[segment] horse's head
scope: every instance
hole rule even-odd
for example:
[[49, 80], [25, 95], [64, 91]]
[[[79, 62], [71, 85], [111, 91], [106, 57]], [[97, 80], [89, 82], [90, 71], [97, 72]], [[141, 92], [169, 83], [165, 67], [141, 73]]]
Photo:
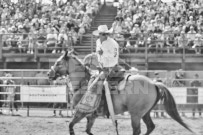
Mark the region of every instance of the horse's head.
[[56, 80], [57, 77], [60, 76], [69, 74], [69, 70], [68, 70], [70, 63], [69, 65], [69, 60], [71, 57], [70, 52], [67, 52], [65, 53], [57, 59], [53, 66], [51, 66], [51, 68], [48, 72], [47, 74], [50, 80]]
[[[55, 80], [57, 77], [65, 75], [69, 75], [70, 79], [70, 80], [73, 84], [75, 86], [79, 86], [81, 82], [82, 79], [83, 81], [85, 77], [87, 78], [86, 74], [89, 73], [86, 69], [84, 65], [73, 53], [73, 51], [69, 52], [64, 53], [61, 57], [59, 57], [55, 63], [47, 73], [50, 80]], [[78, 88], [74, 87], [73, 89], [77, 89]]]

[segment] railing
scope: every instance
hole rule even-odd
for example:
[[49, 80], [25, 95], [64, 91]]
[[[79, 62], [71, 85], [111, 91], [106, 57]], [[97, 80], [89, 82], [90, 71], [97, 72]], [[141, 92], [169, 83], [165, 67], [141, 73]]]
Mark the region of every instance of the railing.
[[[173, 45], [169, 46], [168, 47], [164, 45], [164, 43], [169, 40], [163, 39], [151, 39], [149, 42], [148, 38], [151, 37], [147, 34], [139, 33], [139, 37], [135, 37], [129, 38], [118, 36], [120, 37], [115, 37], [113, 33], [112, 36], [113, 37], [120, 43], [120, 48], [122, 48], [126, 47], [126, 43], [123, 42], [134, 42], [130, 45], [132, 46], [127, 46], [127, 48], [132, 49], [139, 49], [144, 50], [150, 52], [150, 49], [155, 49], [156, 52], [163, 50], [163, 51], [172, 50], [176, 50], [180, 49], [187, 50], [193, 50], [193, 51], [197, 48], [192, 48], [187, 46], [188, 40], [187, 38], [184, 39], [185, 43], [182, 47], [178, 47], [177, 45], [178, 45], [177, 41], [173, 40], [170, 41], [174, 41]], [[30, 39], [22, 40], [23, 41], [31, 43], [33, 42], [35, 43], [38, 41], [37, 38], [39, 35], [37, 34], [18, 33], [12, 34], [14, 33], [9, 34], [1, 34], [0, 36], [2, 40], [1, 44], [3, 44], [3, 42], [9, 42], [9, 41], [5, 41], [4, 36], [8, 36], [15, 38], [11, 40], [10, 41], [17, 42], [20, 40], [14, 39], [16, 38], [14, 37], [26, 35], [29, 36], [33, 36], [33, 39], [31, 39], [35, 41], [31, 41]], [[83, 38], [88, 37], [92, 40], [91, 41], [89, 45], [90, 48], [96, 47], [95, 46], [96, 37], [90, 34], [88, 35], [84, 34], [86, 35], [82, 35], [82, 37], [78, 38], [78, 41], [77, 46], [81, 47], [84, 45], [80, 44], [83, 42], [81, 42]], [[69, 41], [70, 39], [69, 46], [70, 46], [76, 47], [73, 44], [72, 40], [72, 36], [71, 34], [67, 34]], [[47, 39], [43, 40], [45, 44], [47, 43]], [[44, 35], [45, 39], [47, 34], [40, 34], [40, 35]], [[141, 39], [140, 38], [138, 38], [143, 36], [145, 38]], [[200, 41], [202, 45], [203, 41], [200, 40]], [[18, 48], [18, 46], [16, 43], [16, 47]], [[169, 35], [167, 34], [161, 34], [164, 35]], [[34, 45], [34, 49], [36, 46], [37, 45]], [[200, 48], [202, 49], [201, 45]], [[65, 44], [67, 44], [66, 42]], [[53, 46], [52, 48], [54, 48]], [[56, 41], [57, 43], [57, 40]], [[135, 45], [137, 46], [134, 46]]]
[[[144, 75], [152, 79], [156, 78], [157, 76], [154, 74], [157, 73], [159, 78], [163, 82], [169, 87], [174, 87], [173, 82], [176, 81], [183, 81], [185, 82], [185, 86], [189, 87], [190, 85], [190, 81], [194, 80], [198, 80], [202, 82], [202, 86], [203, 84], [203, 71], [182, 71], [184, 70], [179, 71], [175, 71], [157, 70], [140, 70], [139, 73], [140, 74]], [[4, 80], [5, 79], [11, 79], [16, 81], [19, 80], [21, 81], [17, 84], [28, 84], [23, 82], [25, 81], [34, 80], [47, 79], [48, 81], [48, 77], [35, 77], [35, 75], [39, 72], [44, 72], [44, 76], [46, 76], [46, 73], [50, 70], [46, 69], [0, 69], [0, 75], [1, 75], [0, 79]], [[180, 79], [180, 78], [178, 79], [175, 77], [177, 72], [181, 72], [179, 73], [183, 74], [184, 78]], [[12, 77], [4, 77], [3, 74], [4, 72], [8, 72], [12, 74], [14, 76]], [[198, 74], [199, 78], [195, 78], [195, 75]], [[176, 85], [175, 87], [177, 87]]]
[[[203, 103], [203, 91], [202, 87], [191, 87], [190, 85], [186, 85], [183, 87], [174, 87], [171, 83], [173, 79], [179, 81], [189, 81], [194, 80], [193, 77], [197, 72], [199, 75], [199, 79], [195, 80], [200, 80], [202, 85], [203, 85], [203, 71], [182, 71], [180, 72], [184, 72], [186, 79], [174, 79], [174, 74], [175, 76], [176, 71], [161, 71], [163, 70], [155, 71], [149, 71], [143, 70], [145, 71], [139, 71], [139, 75], [140, 74], [147, 76], [152, 79], [155, 78], [154, 72], [159, 73], [159, 79], [163, 81], [166, 80], [164, 83], [169, 86], [169, 88], [173, 95], [178, 105], [179, 112], [185, 113], [189, 113], [194, 112], [191, 108], [193, 108], [200, 107]], [[22, 94], [22, 87], [26, 87], [23, 91], [28, 90], [28, 87], [36, 87], [38, 88], [34, 90], [44, 90], [44, 88], [51, 87], [57, 87], [54, 85], [25, 85], [22, 80], [31, 80], [48, 79], [48, 77], [32, 77], [34, 73], [40, 71], [46, 72], [49, 70], [45, 70], [33, 69], [34, 70], [27, 69], [23, 70], [17, 69], [2, 69], [4, 70], [0, 70], [0, 74], [3, 74], [3, 72], [8, 72], [12, 73], [15, 77], [0, 77], [0, 79], [9, 79], [16, 80], [14, 81], [20, 80], [21, 83], [14, 85], [0, 85], [0, 88], [11, 87], [16, 87], [17, 90], [15, 94], [16, 94], [18, 98], [12, 103], [17, 103], [22, 105], [19, 105], [21, 110], [23, 109], [27, 110], [27, 116], [29, 116], [30, 109], [31, 110], [38, 110], [39, 108], [36, 101], [30, 102], [24, 102], [26, 101], [21, 99], [22, 96], [26, 95], [26, 93]], [[0, 104], [7, 104], [12, 102], [8, 99], [0, 99]], [[0, 97], [2, 97], [2, 95], [7, 95], [11, 94], [10, 92], [6, 91], [1, 91], [0, 93]], [[159, 109], [155, 108], [154, 112], [162, 112], [163, 107], [162, 109], [159, 104], [157, 108]], [[41, 108], [40, 106], [41, 110], [60, 110], [58, 107], [58, 109], [54, 108]], [[67, 102], [60, 102], [62, 103], [66, 103], [68, 108], [72, 107], [71, 106], [70, 101], [67, 100]], [[47, 102], [43, 104], [51, 103], [55, 103], [57, 102], [52, 100], [52, 102]], [[8, 107], [4, 107], [1, 109], [9, 109]], [[69, 94], [67, 91], [66, 96], [69, 96], [70, 92]], [[66, 110], [67, 109], [63, 109], [61, 110]]]

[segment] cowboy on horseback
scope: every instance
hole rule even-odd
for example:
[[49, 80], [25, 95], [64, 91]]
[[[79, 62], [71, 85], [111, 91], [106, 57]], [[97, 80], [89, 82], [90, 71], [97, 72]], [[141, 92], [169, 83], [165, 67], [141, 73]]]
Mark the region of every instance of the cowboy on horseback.
[[100, 25], [97, 30], [93, 32], [93, 35], [99, 36], [99, 39], [97, 39], [96, 44], [96, 52], [99, 56], [99, 62], [100, 62], [102, 67], [105, 68], [109, 68], [113, 67], [118, 63], [119, 53], [119, 46], [118, 44], [114, 39], [109, 37], [109, 31], [107, 26], [105, 25]]
[[[105, 76], [105, 77], [109, 83], [111, 82], [115, 83], [121, 82], [119, 81], [123, 80], [118, 87], [120, 90], [124, 88], [126, 82], [124, 78], [125, 69], [118, 64], [119, 62], [119, 45], [113, 38], [109, 37], [110, 31], [107, 26], [108, 25], [100, 25], [97, 30], [93, 31], [93, 35], [97, 36], [99, 37], [96, 42], [96, 52], [98, 59], [99, 64], [101, 69], [102, 69]], [[128, 65], [129, 71], [134, 71], [132, 67]], [[125, 62], [124, 64], [126, 64]]]
[[[97, 65], [93, 65], [96, 66], [96, 70], [100, 70], [100, 73], [96, 72], [95, 71], [94, 74], [91, 74], [92, 76], [88, 84], [88, 89], [86, 94], [82, 100], [81, 99], [81, 104], [78, 104], [76, 108], [78, 108], [81, 112], [81, 110], [85, 112], [86, 111], [92, 112], [93, 110], [97, 108], [101, 98], [101, 95], [97, 93], [101, 93], [104, 84], [107, 83], [107, 79], [108, 81], [108, 82], [112, 81], [108, 79], [114, 77], [114, 73], [111, 73], [115, 70], [118, 70], [117, 65], [118, 64], [119, 46], [117, 42], [113, 39], [108, 36], [109, 32], [108, 27], [105, 25], [100, 25], [97, 30], [93, 32], [93, 35], [98, 36], [100, 36], [99, 37], [96, 42], [96, 54], [94, 54], [97, 58]], [[93, 70], [91, 66], [92, 62], [92, 60], [91, 59], [91, 64], [89, 65], [90, 73], [93, 73], [91, 70]], [[89, 99], [92, 99], [91, 102]], [[86, 105], [88, 106], [90, 107], [86, 107]], [[89, 102], [85, 102], [88, 101], [89, 100]]]

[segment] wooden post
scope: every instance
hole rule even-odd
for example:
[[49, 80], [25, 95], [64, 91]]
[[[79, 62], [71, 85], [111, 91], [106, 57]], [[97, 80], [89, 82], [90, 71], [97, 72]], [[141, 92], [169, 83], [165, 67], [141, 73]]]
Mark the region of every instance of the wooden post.
[[27, 103], [27, 117], [29, 117], [29, 103]]

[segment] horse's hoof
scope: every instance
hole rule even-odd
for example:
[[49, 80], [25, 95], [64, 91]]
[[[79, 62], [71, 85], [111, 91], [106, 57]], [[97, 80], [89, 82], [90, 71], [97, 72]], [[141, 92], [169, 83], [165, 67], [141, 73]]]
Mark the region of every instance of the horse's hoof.
[[94, 135], [90, 132], [85, 132], [89, 135]]
[[75, 133], [74, 132], [70, 132], [70, 135], [75, 135]]

